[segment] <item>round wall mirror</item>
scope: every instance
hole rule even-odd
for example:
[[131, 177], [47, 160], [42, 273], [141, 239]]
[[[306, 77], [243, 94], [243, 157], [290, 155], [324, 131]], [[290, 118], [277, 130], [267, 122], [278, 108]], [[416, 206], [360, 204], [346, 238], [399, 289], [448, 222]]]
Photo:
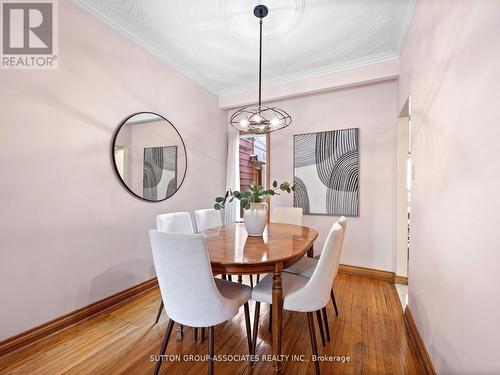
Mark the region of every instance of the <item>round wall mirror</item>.
[[141, 199], [154, 202], [161, 201], [169, 198], [180, 188], [185, 176], [187, 165], [187, 157], [184, 143], [179, 133], [172, 123], [160, 115], [150, 112], [140, 112], [130, 116], [121, 123], [114, 136], [112, 152], [115, 170], [124, 186], [133, 194]]

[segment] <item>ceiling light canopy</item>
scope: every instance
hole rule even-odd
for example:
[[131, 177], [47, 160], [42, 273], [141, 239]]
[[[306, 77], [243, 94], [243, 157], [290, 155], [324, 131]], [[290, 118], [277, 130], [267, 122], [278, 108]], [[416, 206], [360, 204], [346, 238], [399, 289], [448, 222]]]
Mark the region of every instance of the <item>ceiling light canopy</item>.
[[239, 131], [245, 133], [249, 133], [264, 134], [285, 128], [290, 124], [292, 120], [290, 115], [284, 110], [274, 107], [263, 106], [261, 101], [262, 85], [262, 30], [263, 18], [267, 16], [268, 12], [268, 8], [263, 5], [259, 5], [254, 8], [254, 14], [259, 20], [259, 64], [258, 105], [241, 108], [234, 112], [230, 119], [230, 124]]

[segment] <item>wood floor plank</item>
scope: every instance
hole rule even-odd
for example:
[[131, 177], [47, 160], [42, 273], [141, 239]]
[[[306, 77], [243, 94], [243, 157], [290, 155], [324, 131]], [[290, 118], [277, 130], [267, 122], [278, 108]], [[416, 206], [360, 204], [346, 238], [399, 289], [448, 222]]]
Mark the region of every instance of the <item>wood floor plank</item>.
[[[160, 300], [158, 289], [154, 289], [128, 302], [91, 319], [87, 320], [32, 345], [0, 358], [0, 374], [74, 375], [93, 374], [105, 375], [124, 374], [152, 374], [155, 363], [149, 358], [157, 354], [167, 325], [168, 319], [163, 312], [159, 324], [153, 325]], [[317, 333], [319, 355], [349, 356], [350, 360], [343, 363], [326, 361], [320, 363], [322, 374], [402, 374], [419, 375], [422, 371], [404, 324], [401, 307], [394, 286], [388, 282], [340, 273], [333, 284], [340, 314], [337, 318], [331, 302], [327, 306], [331, 340], [324, 348]], [[306, 314], [285, 311], [283, 317], [283, 354], [298, 356], [296, 361], [289, 360], [283, 364], [284, 374], [303, 375], [314, 374], [314, 370]], [[207, 352], [208, 336], [203, 343], [199, 332], [199, 341], [195, 341], [192, 327], [184, 327], [184, 339], [176, 342], [174, 332], [167, 349], [167, 354], [181, 356], [181, 360], [163, 362], [161, 374], [197, 375], [207, 372], [207, 362], [185, 360], [184, 355], [197, 355], [204, 356]], [[215, 328], [215, 354], [248, 355], [243, 308], [232, 321]], [[214, 363], [217, 374], [254, 375], [273, 375], [272, 361], [260, 361], [252, 368], [248, 362], [224, 361]], [[261, 355], [271, 355], [271, 335], [268, 329], [269, 305], [262, 304], [256, 354]], [[250, 302], [251, 321], [253, 326], [254, 303]], [[301, 354], [305, 357], [305, 362], [298, 359]]]

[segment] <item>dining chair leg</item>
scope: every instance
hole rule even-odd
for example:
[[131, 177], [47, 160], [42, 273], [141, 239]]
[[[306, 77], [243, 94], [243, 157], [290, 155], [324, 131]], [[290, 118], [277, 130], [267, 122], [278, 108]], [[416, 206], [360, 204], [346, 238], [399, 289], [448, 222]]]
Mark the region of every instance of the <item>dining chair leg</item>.
[[204, 339], [205, 341], [205, 327], [202, 327], [201, 339], [203, 343]]
[[227, 278], [225, 274], [223, 274], [221, 275], [223, 280], [227, 280]]
[[[250, 354], [255, 356], [256, 349], [256, 345], [258, 333], [259, 320], [260, 310], [260, 302], [256, 301], [255, 304], [255, 309], [253, 327], [253, 328], [252, 349]], [[251, 366], [253, 366], [255, 362], [251, 361]]]
[[214, 355], [214, 326], [210, 326], [212, 327], [209, 327], [208, 340], [208, 353], [209, 357], [208, 366], [208, 373], [209, 375], [213, 375], [214, 371], [214, 363], [213, 359]]
[[162, 300], [158, 311], [156, 319], [154, 324], [157, 324], [160, 318], [162, 311], [164, 307], [164, 305], [163, 300]]
[[194, 338], [196, 342], [198, 339], [198, 329], [196, 326], [194, 329]]
[[253, 290], [254, 285], [253, 280], [253, 275], [249, 275], [250, 281], [250, 286]]
[[336, 315], [338, 316], [338, 310], [335, 297], [333, 290], [333, 287], [331, 290], [331, 297], [334, 307]]
[[154, 371], [154, 375], [158, 375], [160, 367], [162, 363], [162, 358], [161, 356], [165, 353], [169, 340], [173, 328], [174, 322], [172, 319], [169, 319], [169, 321], [165, 335], [160, 349], [160, 356], [156, 364]]
[[272, 315], [273, 317], [272, 312], [272, 305], [268, 305], [270, 306], [269, 319], [268, 328], [269, 332], [273, 333], [272, 332], [272, 319], [273, 321]]
[[229, 281], [232, 281], [232, 275], [227, 275]]
[[257, 274], [256, 281], [258, 284], [260, 280], [260, 274]]
[[241, 284], [243, 280], [242, 277], [242, 275], [238, 275], [238, 283], [240, 283]]
[[325, 346], [325, 337], [323, 327], [321, 312], [322, 311], [318, 310], [317, 309], [316, 314], [317, 319], [322, 343], [323, 347]]
[[248, 302], [244, 304], [245, 326], [246, 326], [247, 339], [249, 352], [251, 355], [252, 350], [251, 329], [250, 322], [250, 318], [249, 307]]
[[327, 341], [330, 342], [330, 337], [329, 326], [327, 312], [327, 311], [325, 306], [322, 310], [322, 312], [324, 323], [326, 334]]
[[[307, 315], [308, 316], [309, 330], [312, 348], [312, 352], [315, 357], [317, 358], [318, 354], [318, 350], [317, 345], [315, 331], [314, 323], [314, 319], [312, 313], [313, 312], [308, 312]], [[314, 360], [315, 369], [315, 373], [316, 375], [320, 375], [319, 361], [318, 363], [317, 359], [315, 362]]]

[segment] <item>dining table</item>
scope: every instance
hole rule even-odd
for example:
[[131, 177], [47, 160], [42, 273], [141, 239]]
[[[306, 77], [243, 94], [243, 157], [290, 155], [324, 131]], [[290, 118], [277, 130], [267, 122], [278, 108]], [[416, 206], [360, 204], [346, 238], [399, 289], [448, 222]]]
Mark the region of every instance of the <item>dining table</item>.
[[272, 353], [275, 373], [281, 373], [282, 367], [282, 352], [281, 348], [282, 330], [283, 296], [282, 283], [282, 271], [299, 260], [304, 256], [312, 253], [313, 245], [319, 233], [313, 229], [303, 226], [268, 222], [262, 236], [249, 236], [243, 223], [234, 223], [206, 230], [200, 233], [204, 236], [212, 268], [214, 274], [241, 275], [249, 275], [273, 273], [272, 290]]

